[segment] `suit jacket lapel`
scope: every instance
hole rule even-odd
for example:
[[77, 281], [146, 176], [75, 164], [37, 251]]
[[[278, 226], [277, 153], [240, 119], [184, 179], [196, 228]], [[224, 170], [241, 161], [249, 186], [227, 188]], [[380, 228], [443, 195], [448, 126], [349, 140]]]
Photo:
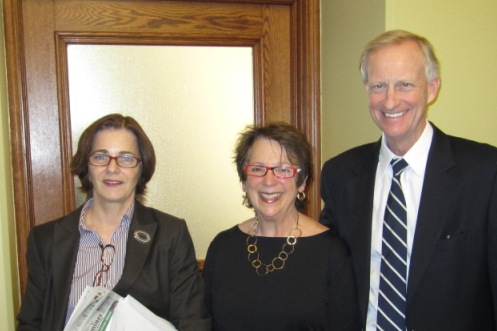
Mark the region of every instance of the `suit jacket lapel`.
[[358, 294], [361, 314], [364, 321], [366, 317], [368, 305], [370, 277], [370, 259], [372, 218], [375, 175], [378, 162], [379, 150], [381, 143], [372, 144], [365, 157], [363, 163], [357, 166], [353, 171], [354, 176], [346, 185], [347, 200], [349, 204], [348, 208], [353, 212], [350, 221], [352, 225], [351, 231], [349, 235], [350, 247], [353, 248], [352, 253]]
[[409, 307], [410, 300], [413, 296], [427, 267], [432, 254], [441, 236], [443, 227], [446, 221], [451, 198], [451, 192], [457, 183], [458, 177], [457, 172], [451, 171], [456, 165], [449, 143], [448, 137], [434, 126], [434, 134], [427, 162], [423, 187], [422, 191], [410, 264], [407, 295], [407, 306]]
[[54, 325], [59, 325], [62, 330], [64, 323], [68, 300], [70, 293], [72, 280], [77, 256], [77, 252], [79, 245], [79, 230], [78, 225], [81, 208], [79, 208], [65, 217], [62, 221], [58, 222], [54, 225], [54, 231], [52, 249], [52, 262], [53, 284], [52, 284], [55, 301], [54, 315], [55, 317]]
[[124, 269], [120, 281], [118, 282], [113, 290], [120, 295], [125, 295], [128, 291], [129, 287], [133, 284], [143, 268], [152, 245], [157, 226], [157, 224], [151, 212], [147, 208], [137, 201], [136, 200], [133, 218], [130, 225], [128, 236]]

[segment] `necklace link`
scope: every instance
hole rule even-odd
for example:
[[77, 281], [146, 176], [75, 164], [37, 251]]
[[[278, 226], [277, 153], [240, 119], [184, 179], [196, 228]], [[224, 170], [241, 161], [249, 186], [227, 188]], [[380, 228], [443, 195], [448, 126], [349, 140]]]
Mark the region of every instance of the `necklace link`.
[[299, 214], [297, 214], [296, 226], [291, 230], [289, 235], [286, 239], [286, 241], [282, 246], [281, 250], [271, 262], [270, 264], [266, 264], [261, 261], [258, 250], [256, 233], [257, 233], [258, 222], [259, 222], [257, 218], [252, 224], [249, 231], [249, 235], [246, 240], [248, 255], [248, 260], [256, 270], [257, 276], [264, 276], [274, 271], [283, 269], [288, 258], [294, 251], [297, 240], [302, 234], [301, 230], [298, 226]]

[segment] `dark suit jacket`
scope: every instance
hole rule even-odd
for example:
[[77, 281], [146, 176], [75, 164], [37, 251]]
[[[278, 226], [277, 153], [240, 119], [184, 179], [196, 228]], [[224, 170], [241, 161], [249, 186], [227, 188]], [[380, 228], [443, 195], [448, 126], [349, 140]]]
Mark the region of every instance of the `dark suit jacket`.
[[[434, 126], [434, 134], [428, 158], [412, 251], [408, 280], [406, 321], [409, 330], [458, 331], [475, 331], [496, 330], [497, 284], [497, 148], [488, 145], [448, 136]], [[365, 326], [368, 305], [370, 268], [371, 229], [375, 175], [381, 142], [377, 142], [355, 148], [329, 160], [323, 165], [321, 192], [325, 206], [321, 215], [321, 222], [329, 226], [348, 242], [350, 246], [354, 267], [362, 320]]]
[[[123, 275], [113, 290], [122, 296], [131, 295], [156, 314], [170, 321], [180, 330], [210, 330], [210, 320], [205, 306], [203, 282], [199, 275], [193, 244], [185, 221], [151, 208], [146, 207], [136, 201], [134, 213], [130, 226]], [[29, 235], [27, 257], [29, 269], [28, 282], [18, 319], [19, 323], [18, 330], [45, 330], [50, 331], [63, 330], [79, 242], [79, 231], [78, 227], [81, 207], [68, 215], [54, 221], [34, 227]], [[137, 230], [145, 231], [152, 237], [149, 243], [143, 243], [135, 239], [133, 234]]]

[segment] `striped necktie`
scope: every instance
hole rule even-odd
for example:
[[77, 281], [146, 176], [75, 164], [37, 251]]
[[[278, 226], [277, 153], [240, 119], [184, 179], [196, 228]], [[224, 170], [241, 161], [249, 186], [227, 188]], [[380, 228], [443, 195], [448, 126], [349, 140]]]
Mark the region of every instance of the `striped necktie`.
[[393, 177], [384, 217], [383, 230], [381, 267], [377, 319], [377, 330], [382, 330], [386, 331], [395, 330], [406, 331], [405, 314], [406, 309], [407, 267], [407, 215], [406, 204], [400, 181], [400, 175], [408, 165], [404, 159], [393, 159], [391, 163], [393, 170]]

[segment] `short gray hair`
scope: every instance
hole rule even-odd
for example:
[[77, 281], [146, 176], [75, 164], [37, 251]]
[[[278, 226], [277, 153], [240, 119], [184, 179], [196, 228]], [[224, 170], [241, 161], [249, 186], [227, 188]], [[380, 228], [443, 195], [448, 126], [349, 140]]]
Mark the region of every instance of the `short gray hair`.
[[440, 64], [435, 54], [434, 49], [430, 42], [425, 38], [410, 32], [402, 30], [390, 30], [392, 31], [387, 31], [379, 35], [369, 42], [364, 48], [360, 58], [360, 70], [362, 77], [363, 83], [367, 83], [368, 79], [367, 66], [370, 55], [375, 51], [387, 46], [400, 44], [407, 41], [412, 41], [416, 42], [420, 49], [424, 60], [426, 79], [430, 82], [440, 77]]

